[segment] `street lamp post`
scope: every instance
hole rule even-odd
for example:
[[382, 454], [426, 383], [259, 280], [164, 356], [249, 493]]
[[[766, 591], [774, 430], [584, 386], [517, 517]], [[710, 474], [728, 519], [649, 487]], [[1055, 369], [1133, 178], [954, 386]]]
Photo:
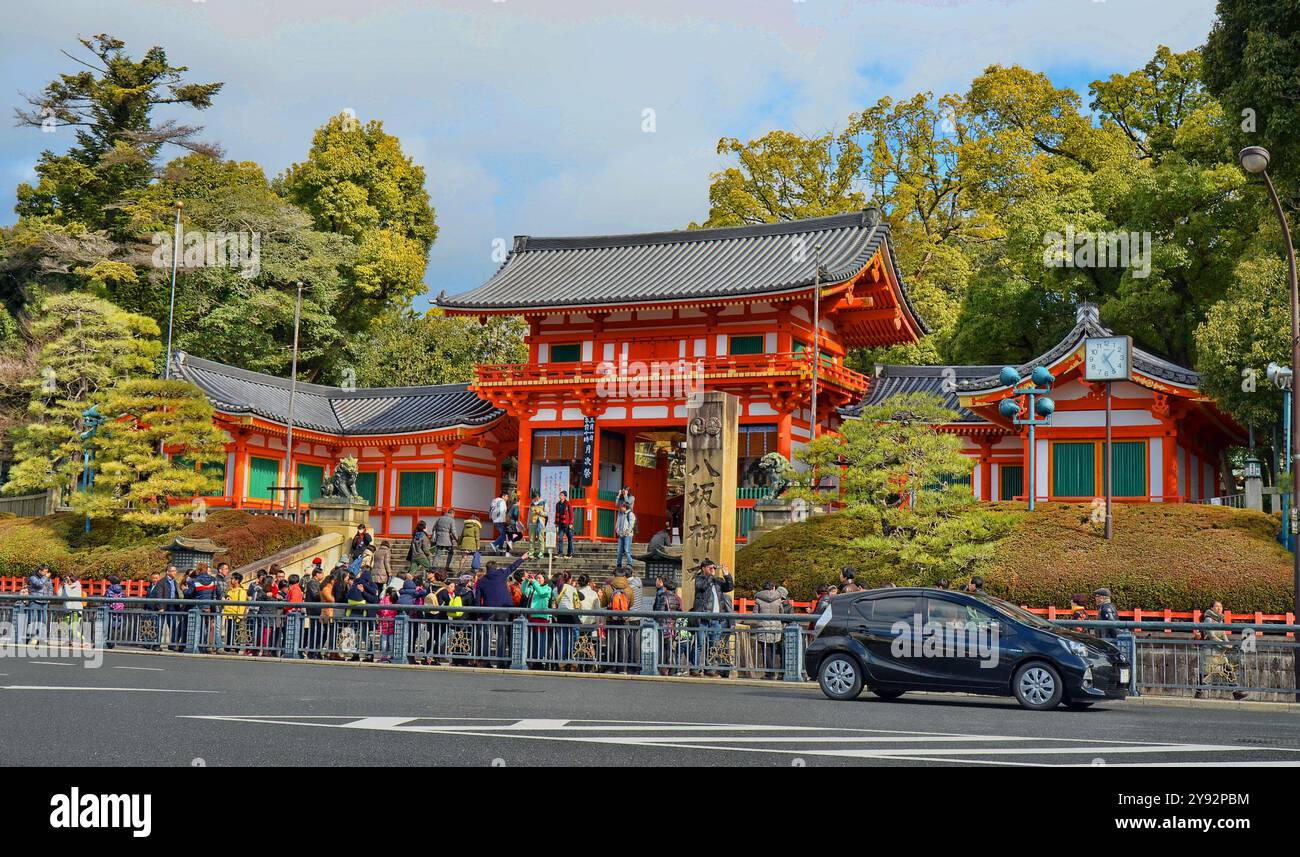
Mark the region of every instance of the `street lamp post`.
[[[94, 455], [91, 444], [105, 418], [101, 415], [97, 405], [93, 405], [82, 413], [82, 421], [84, 429], [79, 436], [83, 444], [83, 465], [82, 490], [89, 493], [93, 486], [93, 472], [90, 465]], [[88, 534], [91, 530], [91, 519], [89, 512], [85, 515], [84, 532]]]
[[[1252, 146], [1241, 149], [1238, 161], [1247, 172], [1262, 176], [1280, 225], [1288, 264], [1288, 278], [1291, 302], [1291, 367], [1300, 366], [1300, 284], [1297, 277], [1297, 263], [1289, 225], [1282, 205], [1268, 171], [1270, 153], [1262, 147]], [[1293, 408], [1290, 416], [1288, 452], [1290, 463], [1289, 471], [1294, 475], [1296, 462], [1300, 460], [1300, 408]], [[1300, 619], [1300, 550], [1293, 550], [1293, 611]], [[1287, 525], [1293, 539], [1300, 530], [1300, 517], [1297, 513], [1296, 492], [1294, 484]], [[1300, 689], [1300, 652], [1294, 660], [1295, 686]], [[1300, 691], [1296, 698], [1300, 702]]]
[[285, 478], [284, 507], [287, 512], [290, 508], [290, 499], [293, 476], [292, 466], [293, 446], [294, 410], [296, 395], [300, 323], [303, 288], [303, 282], [296, 282], [297, 292], [295, 308], [293, 349], [291, 363], [290, 393], [288, 406], [285, 469]]
[[181, 215], [184, 203], [178, 200], [175, 204], [176, 210], [173, 247], [168, 322], [167, 349], [165, 356], [164, 380], [170, 380], [172, 361], [172, 348], [178, 260], [181, 252], [182, 237], [181, 228]]
[[[1055, 403], [1048, 395], [1055, 379], [1049, 370], [1042, 366], [1036, 367], [1028, 378], [1030, 386], [1018, 389], [1025, 380], [1014, 366], [1006, 366], [1000, 371], [999, 378], [1002, 384], [1011, 388], [1007, 396], [999, 402], [999, 413], [1014, 424], [1028, 426], [1027, 487], [1028, 510], [1033, 511], [1036, 505], [1037, 480], [1036, 476], [1035, 449], [1036, 443], [1035, 430], [1037, 426], [1050, 424], [1051, 416], [1055, 409]], [[1020, 416], [1022, 410], [1018, 400], [1020, 396], [1028, 396], [1028, 404], [1024, 418]]]
[[817, 404], [818, 394], [820, 354], [820, 257], [821, 245], [814, 245], [814, 281], [812, 315], [813, 321], [813, 330], [811, 339], [812, 365], [810, 404], [811, 412], [809, 439], [815, 439], [817, 434], [818, 416]]

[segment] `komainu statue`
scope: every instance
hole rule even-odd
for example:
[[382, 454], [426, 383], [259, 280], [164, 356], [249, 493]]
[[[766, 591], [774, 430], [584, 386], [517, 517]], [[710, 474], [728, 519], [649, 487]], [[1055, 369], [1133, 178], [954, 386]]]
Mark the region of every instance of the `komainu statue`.
[[334, 469], [331, 475], [322, 485], [320, 491], [320, 498], [334, 499], [355, 502], [362, 500], [357, 490], [358, 469], [356, 457], [348, 457], [341, 460]]

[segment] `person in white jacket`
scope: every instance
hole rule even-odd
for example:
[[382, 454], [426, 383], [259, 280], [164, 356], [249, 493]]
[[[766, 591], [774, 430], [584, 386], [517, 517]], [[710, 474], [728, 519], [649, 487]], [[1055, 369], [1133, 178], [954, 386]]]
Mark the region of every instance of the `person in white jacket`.
[[[58, 609], [63, 611], [68, 631], [68, 641], [76, 640], [84, 646], [86, 642], [81, 629], [81, 615], [85, 605], [84, 601], [78, 600], [69, 600], [58, 605]], [[80, 581], [69, 573], [65, 573], [61, 582], [61, 588], [59, 594], [70, 599], [81, 599], [83, 590]]]

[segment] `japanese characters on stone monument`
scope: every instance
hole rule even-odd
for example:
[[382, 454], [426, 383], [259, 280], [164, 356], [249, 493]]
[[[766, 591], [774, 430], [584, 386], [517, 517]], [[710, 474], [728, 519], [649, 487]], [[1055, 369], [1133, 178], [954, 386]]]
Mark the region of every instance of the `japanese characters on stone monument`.
[[684, 608], [689, 609], [693, 602], [695, 567], [701, 560], [707, 558], [734, 569], [736, 524], [736, 502], [739, 399], [734, 395], [718, 391], [710, 391], [692, 398], [694, 405], [687, 410], [685, 476], [684, 490], [682, 596]]

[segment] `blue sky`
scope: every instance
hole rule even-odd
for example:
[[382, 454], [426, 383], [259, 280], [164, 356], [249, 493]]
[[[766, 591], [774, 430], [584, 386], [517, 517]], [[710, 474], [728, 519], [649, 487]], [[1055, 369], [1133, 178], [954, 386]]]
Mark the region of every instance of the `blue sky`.
[[[714, 150], [719, 137], [755, 138], [777, 127], [812, 134], [843, 127], [847, 116], [886, 95], [962, 91], [987, 64], [1022, 64], [1083, 93], [1091, 80], [1140, 67], [1161, 43], [1182, 51], [1201, 44], [1212, 23], [1214, 0], [1078, 0], [869, 2], [842, 0], [448, 0], [431, 4], [390, 0], [152, 0], [66, 0], [57, 4], [32, 4], [26, 17], [9, 14], [0, 37], [0, 96], [10, 107], [74, 65], [59, 50], [77, 51], [76, 38], [106, 31], [124, 40], [135, 56], [160, 43], [173, 63], [190, 66], [192, 80], [226, 82], [212, 109], [182, 117], [205, 125], [204, 138], [222, 144], [229, 158], [258, 161], [271, 176], [304, 157], [313, 131], [330, 116], [351, 107], [363, 122], [378, 117], [428, 173], [428, 187], [441, 229], [425, 278], [430, 292], [456, 293], [477, 286], [493, 272], [492, 242], [518, 234], [563, 235], [679, 228], [706, 216], [709, 174], [728, 165]], [[14, 186], [28, 179], [42, 148], [64, 149], [71, 138], [0, 123], [0, 224], [13, 223]], [[654, 110], [655, 132], [642, 131], [645, 109]]]

